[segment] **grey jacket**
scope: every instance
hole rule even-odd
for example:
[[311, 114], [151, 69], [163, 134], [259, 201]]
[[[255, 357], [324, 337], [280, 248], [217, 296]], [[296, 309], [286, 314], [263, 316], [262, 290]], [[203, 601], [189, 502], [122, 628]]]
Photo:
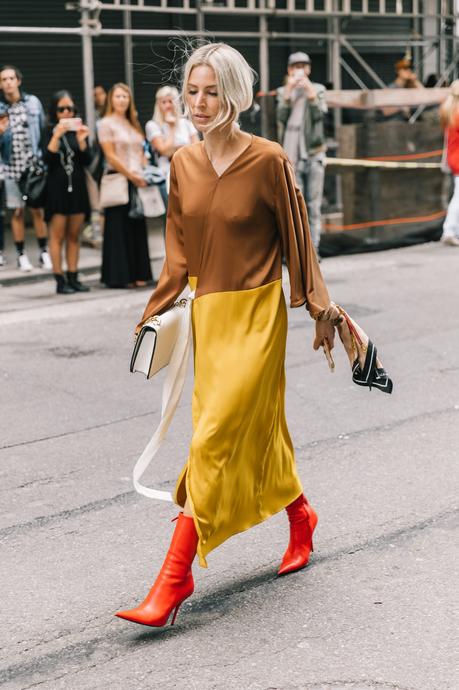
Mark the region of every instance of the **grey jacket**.
[[[325, 98], [326, 88], [321, 84], [313, 83], [317, 96], [314, 101], [307, 99], [306, 102], [304, 118], [304, 134], [305, 146], [308, 153], [312, 154], [321, 152], [326, 150], [325, 136], [324, 131], [324, 117], [327, 113], [328, 109]], [[285, 130], [291, 111], [290, 101], [286, 101], [284, 97], [284, 87], [277, 88], [277, 106], [276, 113], [278, 128], [278, 133], [279, 141], [282, 142]]]

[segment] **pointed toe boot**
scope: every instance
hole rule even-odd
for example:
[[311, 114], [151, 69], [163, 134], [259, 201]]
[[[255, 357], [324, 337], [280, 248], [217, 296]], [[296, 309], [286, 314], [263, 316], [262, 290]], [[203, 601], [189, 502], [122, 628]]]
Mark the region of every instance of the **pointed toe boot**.
[[192, 595], [194, 590], [194, 583], [191, 566], [197, 549], [198, 537], [193, 519], [180, 513], [168, 553], [157, 578], [145, 600], [135, 609], [121, 611], [115, 614], [119, 618], [140, 624], [155, 627], [161, 627], [166, 625], [173, 611], [171, 625], [174, 624], [179, 608], [183, 601]]
[[313, 533], [318, 521], [317, 515], [302, 493], [297, 499], [286, 508], [290, 525], [290, 541], [277, 574], [279, 576], [294, 572], [303, 568], [308, 564], [311, 552], [313, 551]]

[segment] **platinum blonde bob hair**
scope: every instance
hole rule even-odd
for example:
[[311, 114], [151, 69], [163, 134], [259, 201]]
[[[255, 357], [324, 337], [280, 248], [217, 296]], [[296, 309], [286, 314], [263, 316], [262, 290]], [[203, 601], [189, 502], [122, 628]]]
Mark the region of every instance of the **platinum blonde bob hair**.
[[155, 105], [153, 115], [153, 120], [161, 125], [165, 122], [163, 113], [159, 104], [159, 100], [163, 98], [172, 98], [174, 105], [174, 113], [177, 119], [183, 117], [179, 91], [174, 86], [166, 85], [157, 90], [155, 97]]
[[197, 48], [191, 55], [185, 64], [182, 89], [182, 99], [185, 105], [185, 113], [189, 115], [187, 100], [187, 91], [191, 73], [194, 68], [201, 65], [207, 65], [214, 71], [220, 105], [219, 112], [206, 131], [211, 131], [237, 123], [240, 113], [250, 108], [253, 101], [253, 90], [256, 74], [239, 51], [224, 43], [209, 43]]

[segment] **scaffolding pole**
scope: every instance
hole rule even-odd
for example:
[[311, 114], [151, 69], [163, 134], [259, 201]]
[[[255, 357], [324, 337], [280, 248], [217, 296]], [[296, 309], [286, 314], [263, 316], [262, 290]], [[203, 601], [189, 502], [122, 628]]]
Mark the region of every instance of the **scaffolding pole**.
[[[130, 11], [123, 11], [123, 27], [126, 33], [123, 34], [124, 63], [125, 75], [125, 81], [131, 90], [134, 99], [134, 83], [133, 60], [132, 24], [131, 13]], [[124, 0], [125, 4], [129, 4], [129, 0]]]
[[[264, 93], [268, 93], [269, 89], [269, 51], [268, 28], [268, 23], [266, 15], [261, 15], [259, 19], [259, 30], [260, 34], [259, 53], [260, 85], [261, 91]], [[267, 138], [269, 129], [269, 118], [265, 100], [263, 101], [261, 111], [261, 135]]]
[[205, 31], [205, 16], [202, 10], [202, 5], [201, 0], [196, 0], [196, 29], [198, 34], [200, 38], [204, 35]]
[[94, 92], [94, 77], [93, 56], [92, 33], [92, 21], [89, 9], [82, 8], [81, 13], [82, 58], [83, 64], [84, 94], [86, 122], [93, 136], [95, 132], [95, 112], [93, 90]]
[[[169, 37], [182, 36], [186, 37], [251, 38], [259, 39], [260, 35], [258, 31], [240, 31], [224, 30], [220, 31], [171, 29], [117, 29], [93, 28], [91, 33], [94, 38], [105, 36], [122, 36], [128, 33], [134, 37]], [[416, 45], [429, 47], [434, 42], [438, 41], [438, 34], [424, 34], [421, 40], [412, 40], [411, 34], [391, 35], [381, 34], [365, 37], [360, 34], [345, 34], [346, 39], [356, 45], [364, 46], [403, 47], [409, 42], [411, 46]], [[82, 28], [52, 27], [10, 26], [0, 26], [0, 34], [69, 35], [82, 36]], [[281, 40], [286, 42], [298, 40], [316, 40], [321, 41], [333, 39], [330, 33], [324, 32], [291, 32], [267, 31], [266, 35], [271, 40]], [[457, 43], [459, 39], [459, 35], [445, 37], [445, 41]]]
[[[332, 85], [334, 90], [341, 90], [342, 86], [341, 71], [341, 23], [339, 18], [336, 17], [329, 20], [331, 21], [332, 38], [330, 48], [331, 65], [330, 72]], [[342, 123], [342, 114], [340, 108], [335, 108], [333, 112], [334, 130], [334, 137], [336, 138]], [[336, 198], [336, 208], [342, 209], [342, 182], [340, 176], [336, 176], [336, 186], [335, 190]]]

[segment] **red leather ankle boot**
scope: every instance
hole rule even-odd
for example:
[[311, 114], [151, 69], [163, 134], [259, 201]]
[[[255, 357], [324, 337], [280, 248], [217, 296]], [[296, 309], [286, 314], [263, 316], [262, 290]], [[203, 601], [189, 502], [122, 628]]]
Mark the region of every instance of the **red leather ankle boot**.
[[174, 610], [171, 625], [173, 625], [179, 608], [185, 599], [191, 596], [194, 590], [194, 584], [191, 567], [198, 546], [198, 537], [193, 519], [180, 513], [168, 553], [156, 580], [145, 600], [135, 609], [117, 612], [115, 616], [137, 623], [160, 628], [166, 624], [172, 611]]
[[298, 570], [306, 566], [310, 558], [310, 554], [313, 550], [313, 544], [312, 535], [318, 521], [317, 515], [308, 502], [304, 495], [302, 494], [286, 508], [290, 525], [290, 539], [288, 547], [285, 553], [280, 567], [278, 571], [278, 575], [284, 575]]

